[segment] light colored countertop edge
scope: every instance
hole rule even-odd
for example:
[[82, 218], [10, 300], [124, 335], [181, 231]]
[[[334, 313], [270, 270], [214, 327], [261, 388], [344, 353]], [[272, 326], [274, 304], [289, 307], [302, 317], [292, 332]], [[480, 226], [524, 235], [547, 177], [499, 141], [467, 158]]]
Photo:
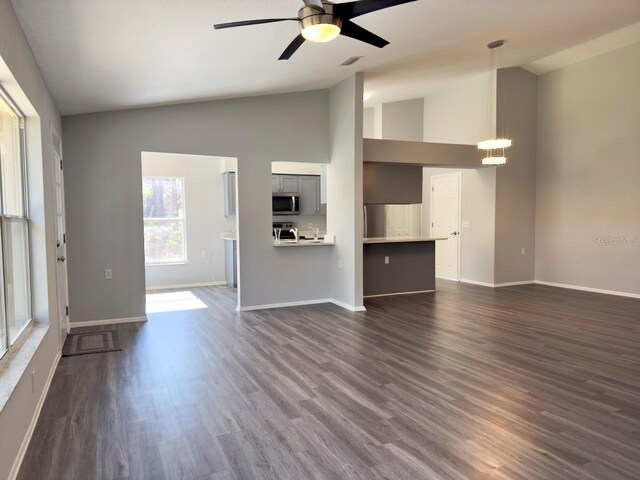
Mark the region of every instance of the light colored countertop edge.
[[274, 242], [273, 246], [277, 248], [286, 247], [286, 248], [291, 247], [313, 247], [330, 246], [335, 245], [335, 242], [310, 242], [302, 240], [299, 243], [289, 242], [281, 243], [277, 244]]
[[440, 238], [418, 237], [379, 237], [377, 238], [364, 238], [363, 241], [364, 244], [369, 244], [392, 243], [405, 243], [426, 242], [442, 240], [447, 240], [447, 238]]

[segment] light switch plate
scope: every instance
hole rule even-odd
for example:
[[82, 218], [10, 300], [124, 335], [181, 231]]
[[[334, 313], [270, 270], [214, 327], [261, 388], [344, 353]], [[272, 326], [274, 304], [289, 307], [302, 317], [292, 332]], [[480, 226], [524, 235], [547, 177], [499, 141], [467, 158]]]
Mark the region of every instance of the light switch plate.
[[105, 269], [105, 279], [107, 280], [111, 280], [113, 277], [112, 269]]

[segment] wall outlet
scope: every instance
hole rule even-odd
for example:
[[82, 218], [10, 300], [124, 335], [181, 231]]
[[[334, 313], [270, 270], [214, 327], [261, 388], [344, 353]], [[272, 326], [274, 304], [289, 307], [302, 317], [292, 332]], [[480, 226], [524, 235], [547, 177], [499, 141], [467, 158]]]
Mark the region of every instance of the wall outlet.
[[342, 269], [343, 266], [342, 261], [343, 260], [339, 260], [338, 263], [338, 268], [341, 269]]
[[107, 280], [111, 280], [113, 278], [113, 274], [112, 269], [105, 269], [105, 279]]
[[384, 258], [384, 262], [385, 264], [389, 264], [390, 262], [390, 258], [389, 256], [385, 256]]
[[521, 254], [523, 257], [526, 253], [526, 250], [527, 249], [523, 248], [521, 250]]
[[314, 228], [312, 223], [308, 223], [308, 228], [311, 230]]

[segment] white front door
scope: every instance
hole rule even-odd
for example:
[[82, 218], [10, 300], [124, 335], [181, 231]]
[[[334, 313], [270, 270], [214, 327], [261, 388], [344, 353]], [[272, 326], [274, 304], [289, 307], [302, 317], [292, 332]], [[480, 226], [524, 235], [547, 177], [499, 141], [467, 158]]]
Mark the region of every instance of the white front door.
[[436, 276], [454, 280], [460, 280], [459, 267], [460, 237], [460, 207], [461, 173], [456, 172], [449, 174], [431, 176], [431, 183], [430, 209], [431, 215], [431, 237], [438, 238], [447, 238], [447, 240], [436, 242]]
[[63, 345], [69, 330], [68, 293], [66, 251], [66, 238], [64, 196], [64, 188], [63, 165], [62, 159], [59, 153], [54, 149], [55, 192], [56, 198], [56, 253], [57, 265], [56, 274], [58, 309], [58, 317], [60, 321], [60, 330], [61, 346]]

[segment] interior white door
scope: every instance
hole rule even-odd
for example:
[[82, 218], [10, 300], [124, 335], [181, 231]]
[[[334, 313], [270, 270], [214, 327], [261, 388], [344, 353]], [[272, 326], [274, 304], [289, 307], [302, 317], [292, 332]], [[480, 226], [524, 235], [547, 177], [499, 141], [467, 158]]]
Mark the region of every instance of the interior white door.
[[436, 276], [454, 280], [460, 280], [459, 267], [460, 237], [460, 207], [461, 173], [456, 172], [449, 174], [431, 176], [431, 183], [430, 209], [431, 215], [431, 236], [435, 238], [447, 238], [447, 241], [436, 242]]
[[67, 271], [67, 262], [65, 217], [64, 194], [64, 184], [63, 163], [60, 154], [54, 149], [55, 192], [56, 198], [56, 253], [57, 265], [56, 274], [58, 309], [58, 317], [60, 321], [60, 332], [61, 346], [63, 345], [69, 330], [68, 294]]

